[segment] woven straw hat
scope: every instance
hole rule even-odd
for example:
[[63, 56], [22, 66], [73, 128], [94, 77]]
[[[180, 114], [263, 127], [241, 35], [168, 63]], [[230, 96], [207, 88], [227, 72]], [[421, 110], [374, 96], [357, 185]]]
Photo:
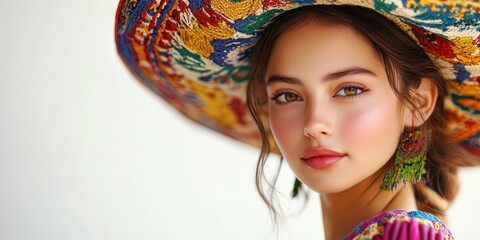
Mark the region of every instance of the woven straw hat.
[[447, 117], [450, 129], [454, 132], [456, 139], [468, 149], [480, 156], [480, 3], [475, 0], [377, 0], [373, 1], [363, 0], [214, 0], [121, 0], [118, 7], [116, 19], [115, 35], [118, 51], [122, 59], [136, 78], [187, 117], [214, 130], [240, 141], [259, 146], [260, 137], [253, 121], [249, 115], [245, 102], [246, 85], [249, 79], [250, 61], [250, 49], [264, 26], [268, 24], [273, 17], [285, 11], [305, 5], [320, 4], [352, 4], [374, 9], [391, 19], [420, 45], [441, 69], [448, 82], [450, 96], [446, 103]]

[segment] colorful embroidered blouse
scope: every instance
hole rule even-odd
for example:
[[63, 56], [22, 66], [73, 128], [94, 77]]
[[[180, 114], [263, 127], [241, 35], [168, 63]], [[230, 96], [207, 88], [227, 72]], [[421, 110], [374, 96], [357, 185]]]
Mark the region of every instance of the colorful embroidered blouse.
[[359, 224], [344, 240], [398, 240], [453, 240], [453, 236], [443, 223], [435, 216], [426, 212], [418, 211], [407, 212], [403, 210], [394, 210], [381, 213]]

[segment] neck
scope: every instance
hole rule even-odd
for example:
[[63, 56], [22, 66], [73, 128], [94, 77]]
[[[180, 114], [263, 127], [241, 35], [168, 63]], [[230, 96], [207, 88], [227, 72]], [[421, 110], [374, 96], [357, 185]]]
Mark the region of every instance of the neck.
[[379, 188], [382, 183], [385, 170], [381, 169], [375, 174], [351, 188], [339, 193], [329, 194], [320, 194], [323, 219], [326, 240], [342, 239], [354, 229], [359, 223], [368, 219], [382, 212], [391, 210], [400, 209], [408, 211], [412, 211], [417, 209], [415, 199], [414, 192], [412, 184], [408, 183], [405, 188], [400, 183], [396, 190], [390, 191], [384, 191]]

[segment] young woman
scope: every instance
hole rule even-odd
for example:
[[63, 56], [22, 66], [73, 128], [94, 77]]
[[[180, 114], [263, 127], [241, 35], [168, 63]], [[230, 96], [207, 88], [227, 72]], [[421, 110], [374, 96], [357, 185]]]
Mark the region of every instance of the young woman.
[[303, 184], [318, 194], [321, 202], [326, 239], [453, 239], [452, 235], [443, 223], [445, 211], [457, 192], [456, 172], [458, 167], [478, 165], [480, 160], [466, 152], [464, 147], [479, 154], [480, 108], [478, 102], [480, 69], [479, 28], [480, 14], [474, 2], [451, 3], [447, 2], [425, 4], [414, 1], [320, 1], [315, 4], [308, 1], [174, 1], [120, 1], [117, 15], [116, 38], [119, 52], [130, 70], [145, 84], [190, 118], [236, 139], [260, 146], [261, 152], [257, 168], [257, 189], [275, 217], [278, 209], [271, 202], [270, 186], [263, 183], [263, 169], [270, 153], [277, 152], [286, 160], [298, 179], [293, 192], [297, 195]]
[[[276, 144], [299, 180], [320, 195], [326, 239], [340, 239], [344, 237], [364, 239], [385, 234], [383, 239], [415, 239], [430, 230], [433, 238], [443, 236], [447, 239], [452, 236], [441, 222], [433, 216], [416, 210], [420, 208], [443, 218], [448, 201], [453, 200], [457, 188], [455, 175], [457, 166], [474, 165], [478, 163], [458, 146], [446, 132], [446, 121], [443, 115], [443, 103], [447, 93], [446, 82], [433, 62], [412, 39], [392, 22], [373, 10], [352, 6], [307, 6], [287, 12], [277, 17], [263, 32], [253, 50], [253, 71], [247, 94], [248, 105], [261, 130], [264, 143], [257, 170], [257, 183], [261, 184], [263, 170], [271, 145], [258, 109], [265, 108], [268, 113], [269, 124]], [[260, 194], [274, 213], [274, 207], [259, 186]], [[418, 227], [418, 220], [426, 220], [425, 229]], [[426, 229], [438, 224], [435, 230]], [[399, 227], [398, 233], [392, 230]], [[354, 230], [358, 224], [367, 219]]]

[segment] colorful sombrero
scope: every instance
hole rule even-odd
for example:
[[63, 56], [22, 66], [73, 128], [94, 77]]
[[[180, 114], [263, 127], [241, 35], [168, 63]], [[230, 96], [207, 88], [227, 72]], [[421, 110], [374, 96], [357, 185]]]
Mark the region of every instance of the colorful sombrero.
[[233, 138], [256, 146], [260, 145], [260, 137], [253, 121], [250, 117], [245, 102], [245, 90], [249, 78], [251, 46], [265, 25], [275, 16], [285, 11], [305, 5], [320, 4], [353, 4], [374, 9], [393, 20], [416, 41], [443, 70], [443, 74], [448, 80], [450, 97], [446, 102], [447, 117], [450, 129], [454, 132], [456, 139], [468, 149], [480, 155], [480, 3], [476, 0], [377, 0], [373, 1], [363, 0], [262, 0], [121, 0], [117, 10], [115, 34], [119, 54], [132, 73], [144, 84], [187, 117], [214, 130]]

